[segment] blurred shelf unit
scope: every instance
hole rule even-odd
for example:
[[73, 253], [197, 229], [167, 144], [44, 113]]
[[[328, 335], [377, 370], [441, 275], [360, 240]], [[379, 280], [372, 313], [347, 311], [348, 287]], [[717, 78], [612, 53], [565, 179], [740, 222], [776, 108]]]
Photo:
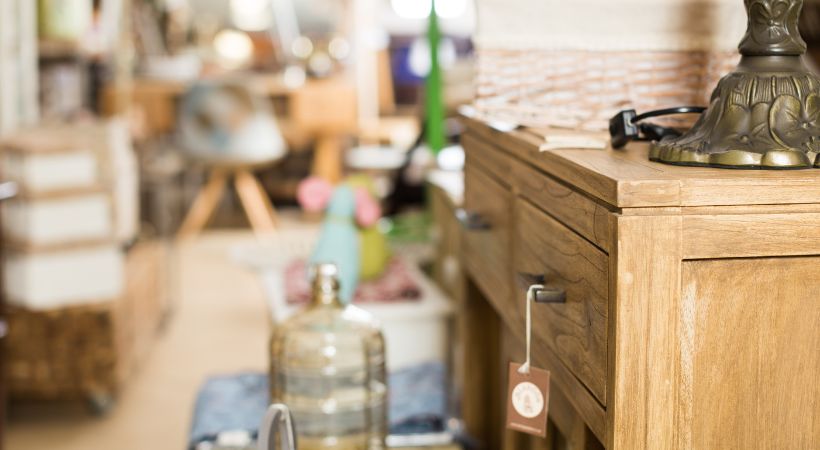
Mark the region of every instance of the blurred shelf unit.
[[121, 294], [124, 256], [114, 238], [114, 206], [110, 192], [103, 187], [101, 158], [86, 138], [87, 127], [41, 126], [21, 130], [4, 141], [2, 177], [19, 182], [22, 191], [18, 197], [2, 205], [4, 239], [7, 244], [4, 281], [8, 303], [33, 310], [52, 309], [113, 298]]
[[116, 28], [106, 5], [110, 0], [99, 1], [75, 0], [27, 0], [37, 4], [37, 62], [39, 73], [39, 97], [41, 116], [48, 119], [63, 119], [80, 113], [86, 110], [94, 110], [94, 103], [95, 90], [108, 50], [106, 43], [109, 37], [107, 30]]
[[37, 36], [37, 21], [36, 2], [31, 0], [5, 0], [0, 3], [0, 135], [8, 134], [19, 127], [35, 123], [39, 116], [37, 96], [38, 91]]
[[41, 38], [38, 42], [38, 57], [40, 61], [83, 61], [85, 57], [81, 47], [78, 42], [72, 40], [46, 39]]
[[23, 129], [3, 140], [0, 172], [5, 180], [16, 181], [21, 191], [19, 197], [3, 206], [5, 217], [3, 233], [13, 247], [34, 250], [50, 247], [75, 246], [80, 243], [107, 241], [121, 244], [135, 239], [138, 226], [137, 198], [138, 186], [137, 164], [131, 147], [126, 123], [117, 119], [107, 121], [58, 125], [44, 125]]
[[[5, 244], [3, 283], [9, 305], [10, 339], [11, 395], [39, 392], [48, 397], [55, 392], [66, 398], [73, 392], [92, 398], [115, 393], [110, 380], [121, 379], [108, 372], [122, 369], [110, 361], [131, 356], [118, 353], [123, 346], [124, 332], [132, 339], [144, 339], [132, 330], [138, 320], [149, 320], [155, 329], [160, 314], [152, 313], [150, 320], [131, 316], [124, 312], [135, 308], [163, 309], [147, 305], [167, 303], [149, 278], [159, 279], [165, 258], [161, 256], [162, 245], [149, 251], [144, 243], [134, 244], [138, 229], [138, 190], [137, 169], [124, 121], [113, 121], [40, 126], [22, 129], [0, 142], [0, 177], [17, 182], [20, 188], [19, 196], [2, 205], [2, 231]], [[103, 382], [96, 377], [109, 377]]]
[[41, 39], [38, 44], [39, 103], [42, 117], [47, 118], [61, 119], [77, 113], [84, 109], [94, 107], [89, 103], [90, 89], [90, 61], [83, 53], [78, 43], [66, 40], [47, 40]]

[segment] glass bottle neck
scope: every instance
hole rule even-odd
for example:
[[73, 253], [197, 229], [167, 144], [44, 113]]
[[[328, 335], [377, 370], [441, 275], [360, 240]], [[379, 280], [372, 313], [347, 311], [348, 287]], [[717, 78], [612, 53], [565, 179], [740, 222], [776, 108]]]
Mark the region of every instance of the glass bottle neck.
[[339, 297], [339, 286], [338, 273], [335, 265], [329, 264], [318, 264], [315, 269], [316, 272], [312, 280], [312, 298], [311, 307], [342, 307]]
[[311, 307], [344, 307], [339, 299], [337, 292], [326, 292], [317, 290], [313, 293], [312, 298]]

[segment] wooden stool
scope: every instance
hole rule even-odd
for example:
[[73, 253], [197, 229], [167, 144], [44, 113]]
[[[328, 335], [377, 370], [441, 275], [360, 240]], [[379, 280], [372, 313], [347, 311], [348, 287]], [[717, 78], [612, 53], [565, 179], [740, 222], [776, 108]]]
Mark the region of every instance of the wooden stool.
[[246, 215], [255, 233], [260, 237], [275, 232], [278, 220], [275, 208], [265, 192], [261, 184], [248, 167], [229, 168], [217, 167], [211, 169], [208, 181], [199, 191], [177, 234], [178, 238], [190, 238], [195, 236], [204, 229], [222, 197], [231, 176]]

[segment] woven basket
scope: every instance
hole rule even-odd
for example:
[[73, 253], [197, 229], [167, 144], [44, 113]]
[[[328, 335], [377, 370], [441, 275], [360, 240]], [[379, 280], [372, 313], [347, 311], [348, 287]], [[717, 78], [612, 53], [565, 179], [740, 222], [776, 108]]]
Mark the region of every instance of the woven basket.
[[127, 265], [128, 276], [126, 294], [119, 298], [103, 302], [45, 310], [34, 310], [18, 306], [8, 306], [9, 331], [6, 358], [7, 365], [6, 380], [9, 397], [14, 400], [81, 400], [102, 401], [113, 399], [129, 376], [147, 355], [167, 310], [166, 248], [159, 242], [146, 241], [138, 243], [129, 251]]
[[[553, 126], [599, 130], [606, 129], [609, 118], [622, 108], [634, 108], [640, 111], [671, 106], [708, 104], [708, 98], [720, 77], [732, 70], [739, 60], [736, 47], [745, 29], [745, 14], [741, 0], [582, 0], [570, 2], [555, 0], [478, 0], [478, 31], [475, 39], [477, 51], [476, 111], [485, 118], [532, 126]], [[678, 118], [672, 124], [687, 125], [689, 118]]]

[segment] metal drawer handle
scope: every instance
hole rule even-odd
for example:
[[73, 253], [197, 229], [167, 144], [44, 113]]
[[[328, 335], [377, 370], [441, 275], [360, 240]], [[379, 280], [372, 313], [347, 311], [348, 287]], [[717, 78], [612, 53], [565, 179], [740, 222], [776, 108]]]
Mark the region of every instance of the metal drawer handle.
[[535, 291], [534, 294], [534, 299], [536, 303], [544, 303], [561, 304], [566, 303], [566, 292], [564, 288], [548, 285], [545, 275], [540, 275], [524, 273], [519, 273], [519, 285], [522, 286], [526, 289], [532, 285], [543, 285], [544, 287]]
[[491, 229], [492, 227], [488, 220], [479, 213], [467, 211], [466, 209], [460, 208], [455, 211], [456, 220], [457, 219], [465, 229], [472, 231], [486, 231]]

